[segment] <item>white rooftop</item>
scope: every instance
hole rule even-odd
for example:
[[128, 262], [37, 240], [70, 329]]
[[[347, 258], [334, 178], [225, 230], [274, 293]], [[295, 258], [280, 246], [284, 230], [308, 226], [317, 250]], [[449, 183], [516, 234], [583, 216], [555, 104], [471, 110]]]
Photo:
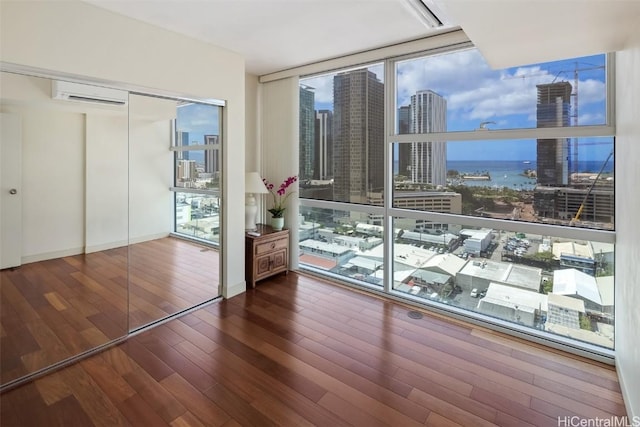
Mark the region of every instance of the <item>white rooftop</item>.
[[[403, 283], [412, 273], [415, 270], [394, 270], [393, 278], [394, 282], [394, 289], [398, 289], [400, 285], [409, 286]], [[381, 268], [373, 273], [372, 276], [379, 279], [383, 279], [384, 275], [384, 270]]]
[[447, 254], [441, 254], [435, 255], [426, 262], [422, 267], [423, 269], [434, 270], [438, 270], [451, 276], [455, 276], [464, 266], [467, 261], [464, 260], [455, 255], [449, 253]]
[[479, 230], [475, 229], [464, 229], [460, 231], [460, 234], [464, 234], [470, 238], [480, 239], [481, 240], [487, 237], [487, 235], [488, 235], [493, 232], [493, 230], [484, 228]]
[[450, 233], [438, 234], [434, 234], [408, 231], [404, 231], [401, 238], [414, 241], [428, 244], [443, 245], [448, 245], [453, 240], [459, 237]]
[[594, 257], [592, 248], [590, 244], [579, 244], [571, 241], [569, 242], [561, 242], [553, 243], [552, 247], [552, 251], [555, 258], [560, 259], [561, 254], [578, 256], [580, 257], [593, 259]]
[[601, 277], [596, 277], [596, 282], [602, 301], [601, 306], [614, 306], [614, 276], [603, 276]]
[[554, 270], [553, 287], [553, 293], [563, 295], [577, 295], [598, 304], [602, 305], [602, 301], [596, 281], [594, 277], [575, 269]]
[[547, 295], [548, 297], [548, 305], [552, 305], [568, 309], [579, 312], [584, 313], [585, 311], [584, 301], [559, 294], [554, 294], [552, 293]]
[[373, 259], [361, 256], [356, 256], [356, 257], [349, 259], [347, 264], [343, 265], [346, 269], [350, 266], [355, 266], [361, 268], [367, 269], [373, 271], [375, 271], [383, 266], [383, 263], [381, 259]]
[[462, 274], [485, 279], [491, 281], [504, 283], [515, 287], [527, 289], [535, 292], [539, 291], [542, 274], [542, 270], [539, 268], [525, 266], [508, 263], [489, 260], [476, 260], [470, 259], [460, 272]]
[[377, 233], [382, 234], [384, 230], [384, 227], [377, 225], [362, 223], [358, 223], [355, 228], [357, 232], [373, 232]]
[[[407, 244], [399, 244], [397, 243], [393, 245], [393, 255], [394, 263], [404, 264], [414, 269], [420, 267], [435, 255], [437, 254], [436, 252], [411, 245]], [[373, 258], [384, 258], [384, 249], [383, 245], [379, 245], [369, 250], [360, 252], [364, 255]]]
[[595, 242], [591, 242], [592, 249], [594, 254], [601, 254], [610, 253], [614, 252], [614, 245], [610, 243]]
[[480, 302], [503, 306], [519, 310], [525, 312], [532, 312], [537, 309], [547, 312], [547, 295], [522, 289], [519, 289], [495, 283], [490, 283], [485, 296]]
[[308, 239], [299, 243], [299, 246], [303, 249], [313, 249], [332, 254], [337, 255], [342, 255], [352, 250], [342, 245], [339, 245], [320, 241], [316, 240]]

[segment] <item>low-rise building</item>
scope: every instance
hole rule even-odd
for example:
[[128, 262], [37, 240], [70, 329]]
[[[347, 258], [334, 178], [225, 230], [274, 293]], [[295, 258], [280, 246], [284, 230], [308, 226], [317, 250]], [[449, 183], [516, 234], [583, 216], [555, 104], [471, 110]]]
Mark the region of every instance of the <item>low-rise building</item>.
[[572, 298], [562, 295], [552, 293], [548, 295], [548, 307], [546, 323], [546, 328], [551, 327], [551, 325], [559, 325], [573, 329], [580, 329], [580, 314], [585, 314], [585, 307], [583, 301], [578, 299]]
[[535, 327], [537, 321], [542, 313], [547, 311], [547, 296], [543, 294], [522, 289], [516, 289], [512, 287], [494, 283], [490, 283], [487, 289], [485, 297], [481, 298], [476, 309], [480, 312], [487, 315], [531, 327]]
[[468, 291], [474, 288], [478, 289], [479, 291], [488, 289], [490, 283], [495, 283], [535, 292], [539, 292], [542, 275], [542, 269], [538, 268], [504, 262], [489, 260], [472, 260], [468, 261], [464, 267], [460, 270], [456, 276], [456, 284], [462, 288]]
[[602, 312], [602, 300], [598, 286], [595, 277], [592, 276], [576, 269], [563, 269], [554, 271], [553, 284], [553, 294], [563, 295], [583, 300], [587, 312], [593, 312], [598, 313]]
[[435, 255], [426, 261], [421, 268], [427, 270], [437, 273], [447, 275], [454, 278], [458, 272], [462, 269], [467, 262], [464, 260], [453, 254], [447, 253], [449, 254], [441, 254]]
[[438, 246], [449, 249], [453, 249], [457, 244], [458, 240], [458, 236], [450, 233], [434, 234], [426, 232], [421, 232], [405, 231], [397, 237], [405, 241], [423, 245]]
[[334, 261], [338, 264], [343, 264], [355, 255], [355, 251], [343, 246], [316, 240], [308, 239], [299, 243], [301, 256], [307, 253], [318, 257], [325, 258]]
[[596, 277], [596, 283], [600, 294], [601, 300], [601, 311], [604, 316], [609, 320], [613, 320], [614, 310], [614, 276], [602, 276], [600, 277]]
[[480, 255], [480, 253], [486, 251], [490, 245], [493, 239], [493, 230], [489, 229], [474, 230], [466, 229], [460, 232], [460, 236], [466, 237], [464, 241], [464, 248], [466, 252], [476, 255]]

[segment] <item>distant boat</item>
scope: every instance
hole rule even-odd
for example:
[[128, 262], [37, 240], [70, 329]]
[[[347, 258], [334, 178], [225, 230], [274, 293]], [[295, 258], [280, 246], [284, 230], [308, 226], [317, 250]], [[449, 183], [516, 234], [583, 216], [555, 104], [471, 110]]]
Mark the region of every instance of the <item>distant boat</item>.
[[523, 161], [523, 164], [531, 164], [531, 161]]

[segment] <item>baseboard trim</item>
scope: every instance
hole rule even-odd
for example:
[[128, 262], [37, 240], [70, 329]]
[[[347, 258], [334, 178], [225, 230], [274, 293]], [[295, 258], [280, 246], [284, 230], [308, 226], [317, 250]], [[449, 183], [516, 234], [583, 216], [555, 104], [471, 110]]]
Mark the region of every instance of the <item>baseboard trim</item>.
[[62, 250], [43, 253], [35, 254], [36, 255], [23, 256], [21, 259], [21, 264], [26, 264], [43, 261], [51, 259], [60, 258], [71, 256], [79, 255], [84, 253], [84, 247], [79, 247], [77, 248], [73, 248]]
[[246, 292], [246, 281], [243, 280], [243, 281], [234, 285], [230, 285], [224, 286], [223, 284], [222, 290], [222, 294], [225, 299], [231, 298], [237, 295], [239, 295], [245, 292]]

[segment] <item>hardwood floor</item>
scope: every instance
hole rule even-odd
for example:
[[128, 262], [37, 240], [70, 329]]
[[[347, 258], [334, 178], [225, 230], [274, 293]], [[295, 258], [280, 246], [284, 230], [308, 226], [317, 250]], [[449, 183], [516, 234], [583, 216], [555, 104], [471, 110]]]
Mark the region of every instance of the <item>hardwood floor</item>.
[[125, 335], [130, 330], [165, 317], [217, 296], [219, 279], [218, 252], [177, 238], [165, 238], [110, 250], [26, 264], [18, 268], [0, 271], [0, 383], [4, 384]]
[[115, 347], [1, 395], [1, 426], [124, 426], [311, 426], [385, 426], [475, 426], [496, 425], [519, 426], [558, 426], [558, 417], [607, 418], [624, 416], [625, 412], [615, 368], [478, 327], [426, 313], [422, 319], [412, 319], [403, 305], [292, 273], [261, 281], [255, 289], [231, 299], [217, 302], [140, 334]]

